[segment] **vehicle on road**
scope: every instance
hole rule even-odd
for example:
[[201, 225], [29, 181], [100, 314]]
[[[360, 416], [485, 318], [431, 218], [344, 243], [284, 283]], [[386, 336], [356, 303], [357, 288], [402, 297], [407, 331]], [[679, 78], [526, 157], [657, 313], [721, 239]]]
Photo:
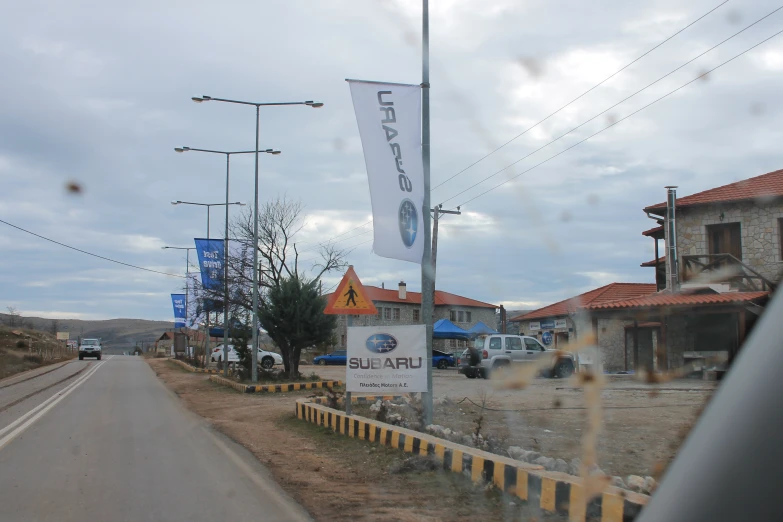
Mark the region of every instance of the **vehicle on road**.
[[459, 372], [469, 378], [483, 377], [488, 378], [491, 372], [515, 364], [533, 363], [546, 354], [558, 354], [551, 367], [542, 370], [542, 375], [558, 378], [564, 378], [573, 374], [575, 368], [573, 358], [571, 354], [548, 349], [533, 337], [507, 334], [480, 335], [473, 341], [473, 345], [462, 353], [459, 359]]
[[101, 361], [102, 351], [101, 339], [82, 339], [79, 345], [78, 352], [79, 360], [83, 360], [85, 356], [86, 357], [94, 357]]
[[347, 350], [338, 350], [327, 354], [318, 356], [313, 359], [313, 364], [324, 365], [343, 365], [347, 364]]
[[[265, 369], [270, 369], [277, 365], [283, 365], [283, 359], [281, 355], [274, 352], [263, 350], [259, 348], [257, 357], [258, 365]], [[224, 354], [224, 350], [223, 345], [219, 345], [212, 349], [210, 358], [212, 362], [222, 363]], [[239, 362], [240, 358], [233, 345], [228, 345], [228, 362]], [[252, 349], [249, 345], [248, 349]]]
[[444, 352], [437, 350], [433, 350], [432, 365], [433, 368], [444, 369], [451, 367], [456, 366], [456, 361], [454, 357], [451, 353]]

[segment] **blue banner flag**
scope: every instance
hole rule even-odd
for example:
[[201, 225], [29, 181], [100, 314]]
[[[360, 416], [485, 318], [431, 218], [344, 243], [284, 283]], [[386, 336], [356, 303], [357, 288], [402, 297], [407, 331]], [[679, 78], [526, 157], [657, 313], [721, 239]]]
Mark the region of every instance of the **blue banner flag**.
[[177, 328], [181, 328], [186, 326], [186, 294], [171, 294], [172, 302], [173, 305], [175, 322], [174, 327]]
[[196, 238], [195, 242], [203, 287], [207, 289], [218, 289], [222, 288], [222, 284], [224, 268], [224, 240], [220, 239], [200, 239]]

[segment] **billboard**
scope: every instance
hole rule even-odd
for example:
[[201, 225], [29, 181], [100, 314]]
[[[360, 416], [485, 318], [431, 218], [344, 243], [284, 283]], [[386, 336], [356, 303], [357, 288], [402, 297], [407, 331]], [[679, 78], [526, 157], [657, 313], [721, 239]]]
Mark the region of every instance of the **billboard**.
[[424, 325], [411, 325], [409, 326], [386, 326], [348, 327], [347, 339], [346, 391], [379, 393], [394, 392], [427, 392], [427, 371], [426, 330]]

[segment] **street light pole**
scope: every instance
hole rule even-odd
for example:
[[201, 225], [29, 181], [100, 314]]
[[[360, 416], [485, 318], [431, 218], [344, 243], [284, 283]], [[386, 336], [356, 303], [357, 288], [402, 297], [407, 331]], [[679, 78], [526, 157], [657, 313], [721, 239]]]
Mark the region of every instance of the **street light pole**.
[[181, 247], [163, 246], [162, 249], [186, 250], [186, 288], [185, 317], [185, 321], [186, 329], [188, 326], [189, 302], [189, 250], [195, 250], [195, 247]]
[[[185, 147], [175, 148], [175, 151], [179, 153], [191, 151], [218, 154], [223, 154], [226, 158], [226, 192], [225, 215], [224, 250], [224, 324], [223, 344], [223, 360], [228, 362], [228, 318], [229, 300], [228, 277], [229, 241], [229, 207], [230, 171], [230, 157], [234, 154], [248, 154], [253, 153], [256, 158], [256, 174], [258, 167], [258, 153], [261, 152], [277, 155], [281, 152], [272, 149], [258, 150], [258, 132], [256, 138], [256, 147], [254, 151], [223, 151]], [[224, 365], [224, 375], [228, 377], [228, 364]], [[256, 203], [254, 208], [258, 208]]]
[[254, 185], [254, 220], [253, 235], [254, 239], [253, 250], [253, 266], [252, 317], [252, 340], [251, 363], [251, 382], [257, 382], [258, 378], [257, 370], [258, 330], [258, 302], [259, 298], [258, 291], [258, 217], [259, 195], [259, 157], [257, 152], [259, 145], [260, 107], [256, 104], [255, 148]]
[[252, 305], [252, 353], [251, 358], [252, 362], [251, 375], [252, 382], [257, 382], [258, 378], [257, 369], [258, 331], [258, 311], [259, 291], [258, 268], [258, 205], [259, 183], [258, 152], [260, 121], [260, 106], [269, 106], [304, 105], [314, 108], [321, 108], [324, 103], [311, 101], [297, 102], [280, 102], [262, 103], [216, 98], [205, 96], [190, 98], [197, 103], [212, 101], [255, 106], [256, 110], [255, 157], [254, 216], [253, 272]]
[[422, 149], [424, 197], [422, 212], [424, 232], [424, 248], [421, 266], [422, 290], [422, 311], [426, 331], [427, 393], [423, 404], [425, 425], [432, 424], [433, 416], [432, 352], [433, 348], [434, 278], [432, 263], [431, 224], [430, 215], [430, 132], [429, 73], [429, 23], [428, 0], [423, 0], [422, 7]]
[[[245, 206], [240, 202], [229, 203], [228, 198], [228, 169], [227, 171], [227, 190], [225, 203], [206, 203], [190, 202], [178, 200], [170, 202], [172, 205], [187, 204], [185, 205], [205, 206], [207, 209], [207, 239], [210, 239], [210, 208], [213, 206], [226, 206], [226, 229], [224, 255], [224, 273], [227, 274], [227, 264], [228, 242], [228, 209], [229, 205], [234, 205]], [[206, 315], [206, 332], [204, 362], [204, 367], [208, 366], [209, 340], [209, 324], [210, 320], [209, 311], [205, 309]], [[227, 352], [228, 350], [226, 340], [226, 325], [224, 324], [224, 359], [227, 376]], [[209, 152], [219, 152], [200, 149], [191, 149], [187, 147], [175, 148], [176, 152], [194, 151]], [[224, 309], [227, 309], [228, 303], [227, 298], [224, 302]], [[226, 290], [225, 294], [227, 297], [227, 281], [225, 282]]]

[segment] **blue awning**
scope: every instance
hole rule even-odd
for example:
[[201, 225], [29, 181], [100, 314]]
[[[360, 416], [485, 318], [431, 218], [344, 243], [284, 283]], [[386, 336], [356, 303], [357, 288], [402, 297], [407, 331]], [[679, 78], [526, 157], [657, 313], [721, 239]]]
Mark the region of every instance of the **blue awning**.
[[488, 326], [484, 322], [479, 322], [467, 331], [472, 335], [493, 334], [499, 333], [497, 331]]
[[457, 339], [466, 340], [470, 339], [470, 335], [467, 331], [456, 325], [447, 319], [439, 319], [434, 325], [433, 330], [433, 339]]

